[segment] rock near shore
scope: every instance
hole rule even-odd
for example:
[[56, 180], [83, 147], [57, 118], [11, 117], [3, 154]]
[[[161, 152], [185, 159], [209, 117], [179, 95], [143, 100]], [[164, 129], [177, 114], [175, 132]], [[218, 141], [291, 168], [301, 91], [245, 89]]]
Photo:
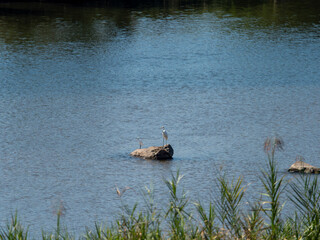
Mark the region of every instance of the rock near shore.
[[320, 172], [320, 168], [315, 167], [309, 164], [299, 160], [300, 161], [296, 161], [293, 165], [292, 164], [288, 171], [291, 172], [308, 173], [315, 173], [319, 174]]
[[154, 146], [148, 148], [138, 149], [137, 149], [130, 154], [132, 156], [141, 158], [146, 159], [161, 160], [165, 160], [172, 159], [172, 157], [174, 153], [174, 151], [170, 144], [166, 144], [168, 145], [158, 147]]

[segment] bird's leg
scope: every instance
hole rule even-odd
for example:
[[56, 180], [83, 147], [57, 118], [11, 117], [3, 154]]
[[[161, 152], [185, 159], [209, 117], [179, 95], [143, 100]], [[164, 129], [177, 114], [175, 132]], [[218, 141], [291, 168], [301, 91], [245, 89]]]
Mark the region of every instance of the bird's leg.
[[163, 148], [164, 146], [164, 137], [163, 139]]

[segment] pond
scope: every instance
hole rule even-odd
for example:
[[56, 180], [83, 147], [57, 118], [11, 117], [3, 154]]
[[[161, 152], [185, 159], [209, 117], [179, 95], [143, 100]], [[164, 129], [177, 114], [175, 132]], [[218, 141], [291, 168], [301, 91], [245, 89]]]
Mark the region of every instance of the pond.
[[[298, 155], [302, 155], [308, 163], [319, 166], [320, 146], [320, 5], [318, 1], [288, 1], [257, 3], [250, 1], [195, 1], [191, 3], [139, 4], [132, 6], [81, 6], [69, 4], [35, 3], [0, 3], [0, 209], [1, 226], [17, 211], [24, 225], [30, 226], [31, 235], [41, 234], [40, 229], [52, 231], [56, 220], [53, 210], [61, 200], [67, 210], [62, 220], [71, 232], [84, 232], [85, 227], [93, 226], [94, 222], [110, 222], [116, 218], [122, 204], [142, 203], [141, 188], [153, 184], [157, 203], [164, 208], [167, 204], [168, 192], [163, 181], [178, 170], [184, 175], [182, 186], [193, 200], [207, 201], [215, 196], [215, 181], [221, 169], [231, 178], [243, 176], [248, 188], [247, 201], [262, 191], [259, 177], [268, 160], [263, 150], [263, 143], [268, 136], [281, 136], [285, 143], [285, 151], [276, 153], [280, 173], [285, 173]], [[143, 147], [162, 145], [161, 126], [165, 126], [175, 152], [173, 161], [148, 161], [131, 157], [129, 153], [139, 147], [138, 137], [142, 138]], [[120, 199], [115, 188], [130, 187]]]

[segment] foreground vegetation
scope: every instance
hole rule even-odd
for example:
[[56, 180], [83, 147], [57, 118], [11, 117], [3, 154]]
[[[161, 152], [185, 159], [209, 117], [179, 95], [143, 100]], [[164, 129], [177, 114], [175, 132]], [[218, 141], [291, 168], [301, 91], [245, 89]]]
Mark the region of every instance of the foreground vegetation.
[[[123, 204], [123, 214], [112, 226], [104, 227], [96, 224], [94, 229], [86, 229], [85, 233], [82, 233], [79, 239], [155, 239], [239, 239], [268, 239], [272, 240], [279, 239], [320, 239], [320, 194], [318, 178], [307, 175], [303, 175], [289, 183], [284, 181], [284, 176], [279, 177], [275, 160], [275, 152], [283, 149], [283, 142], [280, 138], [266, 139], [264, 149], [268, 157], [266, 172], [262, 172], [260, 179], [264, 188], [263, 192], [256, 202], [252, 203], [250, 209], [244, 207], [243, 200], [246, 190], [241, 177], [235, 180], [229, 181], [222, 173], [217, 180], [219, 192], [219, 197], [205, 206], [200, 202], [192, 203], [185, 192], [178, 187], [182, 177], [178, 171], [170, 180], [166, 180], [165, 183], [169, 190], [170, 198], [167, 209], [163, 211], [158, 209], [153, 200], [153, 191], [147, 188], [143, 194], [145, 201], [144, 208], [138, 212], [136, 203], [131, 209], [128, 205]], [[15, 214], [9, 224], [0, 230], [0, 239], [32, 239], [28, 233], [28, 229], [23, 227]], [[42, 233], [42, 240], [75, 239], [65, 228], [61, 228], [60, 218], [63, 214], [63, 205], [57, 212], [57, 224], [54, 233]], [[281, 214], [284, 204], [282, 200], [284, 194], [296, 208], [291, 217], [282, 218]], [[121, 192], [117, 189], [118, 195], [122, 196]], [[193, 207], [195, 211], [189, 210]], [[285, 188], [289, 191], [284, 192]]]

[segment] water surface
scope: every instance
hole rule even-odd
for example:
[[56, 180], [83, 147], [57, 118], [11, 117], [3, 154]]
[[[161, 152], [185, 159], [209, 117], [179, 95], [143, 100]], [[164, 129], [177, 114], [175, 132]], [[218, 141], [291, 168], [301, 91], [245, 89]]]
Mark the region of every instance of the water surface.
[[[240, 3], [225, 4], [214, 1], [206, 4], [158, 6], [136, 6], [131, 8], [111, 7], [89, 7], [58, 4], [0, 4], [0, 177], [0, 216], [2, 225], [16, 209], [33, 234], [40, 234], [39, 226], [52, 231], [56, 220], [52, 210], [57, 201], [63, 200], [67, 210], [63, 220], [71, 231], [84, 231], [84, 226], [92, 226], [95, 221], [112, 221], [122, 205], [114, 187], [130, 187], [121, 200], [130, 204], [142, 201], [138, 190], [153, 182], [157, 202], [164, 207], [168, 196], [163, 180], [178, 169], [185, 175], [183, 187], [188, 190], [192, 199], [208, 200], [210, 194], [214, 198], [215, 180], [222, 167], [230, 178], [244, 175], [246, 183], [250, 183], [247, 200], [252, 200], [250, 194], [262, 191], [258, 179], [267, 159], [262, 148], [265, 137], [277, 134], [283, 138], [286, 144], [284, 152], [277, 154], [280, 172], [284, 174], [299, 153], [308, 163], [319, 166], [320, 72], [320, 24], [319, 3], [312, 1], [302, 4], [297, 1], [257, 4]], [[139, 147], [136, 137], [142, 137], [145, 147], [162, 144], [161, 126], [165, 126], [169, 134], [169, 142], [176, 152], [172, 161], [147, 161], [130, 157], [129, 153]]]

